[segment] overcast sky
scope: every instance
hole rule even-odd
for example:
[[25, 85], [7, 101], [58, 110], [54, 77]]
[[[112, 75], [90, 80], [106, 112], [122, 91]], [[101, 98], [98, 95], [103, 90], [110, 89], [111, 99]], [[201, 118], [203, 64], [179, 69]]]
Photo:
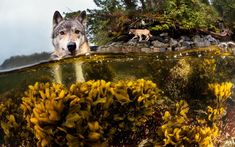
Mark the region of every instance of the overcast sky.
[[3, 61], [11, 56], [18, 55], [28, 55], [34, 53], [39, 53], [43, 51], [52, 52], [53, 48], [51, 44], [52, 17], [55, 10], [59, 10], [61, 13], [80, 10], [93, 9], [97, 7], [92, 0], [0, 0], [0, 66]]

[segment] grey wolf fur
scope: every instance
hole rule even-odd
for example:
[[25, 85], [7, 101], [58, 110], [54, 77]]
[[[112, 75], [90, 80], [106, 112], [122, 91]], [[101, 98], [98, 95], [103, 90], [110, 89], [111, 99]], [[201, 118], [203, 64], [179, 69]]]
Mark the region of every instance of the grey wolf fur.
[[[90, 50], [85, 32], [86, 20], [86, 12], [82, 11], [80, 15], [74, 19], [67, 19], [69, 20], [64, 19], [58, 11], [55, 11], [53, 18], [53, 23], [52, 42], [55, 49], [53, 53], [52, 54], [52, 59], [61, 59], [67, 57], [76, 56], [82, 54], [84, 54], [90, 52]], [[82, 71], [82, 63], [80, 62], [76, 62], [75, 60], [74, 67], [76, 74], [76, 80], [79, 81], [84, 81], [84, 79]], [[55, 81], [58, 83], [63, 83], [62, 78], [62, 73], [60, 65], [56, 64], [53, 66]]]
[[145, 39], [147, 42], [150, 38], [151, 37], [153, 36], [151, 35], [149, 30], [147, 29], [130, 29], [129, 32], [129, 34], [134, 34], [135, 36], [130, 40], [132, 40], [139, 37], [139, 41], [142, 41], [142, 36], [143, 34], [146, 38]]
[[52, 42], [55, 49], [55, 50], [52, 55], [52, 58], [56, 59], [60, 59], [65, 57], [74, 56], [75, 56], [89, 52], [90, 50], [85, 32], [86, 20], [86, 12], [82, 11], [80, 15], [74, 19], [67, 19], [69, 20], [64, 19], [58, 11], [55, 11], [53, 18], [53, 23]]

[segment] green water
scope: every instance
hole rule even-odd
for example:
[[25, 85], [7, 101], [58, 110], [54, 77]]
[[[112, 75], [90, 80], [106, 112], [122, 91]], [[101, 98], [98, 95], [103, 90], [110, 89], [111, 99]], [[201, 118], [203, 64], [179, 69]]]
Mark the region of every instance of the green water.
[[[187, 78], [192, 78], [199, 79], [205, 77], [215, 82], [226, 81], [234, 82], [235, 78], [235, 61], [234, 56], [227, 54], [220, 54], [217, 50], [207, 49], [209, 48], [201, 50], [200, 49], [188, 52], [162, 53], [137, 53], [101, 54], [95, 53], [85, 56], [81, 56], [74, 58], [70, 58], [58, 61], [51, 61], [49, 62], [22, 68], [0, 72], [0, 95], [5, 92], [15, 89], [25, 90], [29, 84], [32, 84], [36, 82], [54, 82], [61, 83], [67, 86], [78, 81], [83, 81], [103, 79], [107, 81], [114, 81], [132, 79], [138, 79], [142, 78], [150, 80], [163, 86], [164, 84], [171, 73], [171, 69], [176, 66], [179, 61], [184, 60], [190, 71], [189, 75], [181, 75]], [[214, 61], [213, 66], [216, 66], [214, 70], [210, 69], [206, 72], [207, 65], [203, 65], [205, 60]], [[208, 69], [211, 65], [208, 63]], [[180, 70], [184, 70], [183, 66]], [[178, 77], [175, 75], [173, 79]]]
[[[197, 110], [200, 111], [199, 117], [206, 111], [199, 109], [204, 108], [212, 101], [203, 99], [207, 94], [208, 84], [217, 83], [229, 82], [233, 83], [232, 94], [229, 99], [226, 106], [228, 115], [222, 119], [229, 120], [231, 127], [235, 127], [234, 121], [235, 103], [234, 87], [235, 81], [235, 56], [232, 54], [223, 52], [219, 49], [214, 47], [209, 48], [197, 49], [189, 51], [162, 53], [117, 53], [113, 54], [109, 53], [94, 53], [84, 56], [80, 56], [73, 58], [69, 58], [58, 61], [52, 61], [38, 64], [31, 66], [0, 72], [0, 95], [1, 101], [5, 101], [8, 98], [20, 97], [24, 96], [24, 91], [28, 90], [28, 85], [32, 85], [36, 82], [53, 82], [62, 84], [68, 87], [72, 84], [78, 82], [83, 82], [91, 80], [102, 80], [114, 82], [129, 80], [145, 79], [157, 84], [157, 87], [163, 91], [163, 95], [170, 98], [172, 100], [178, 101], [182, 99], [187, 100], [190, 106], [190, 109], [195, 110], [195, 112], [189, 112], [195, 116]], [[234, 132], [230, 132], [230, 142], [225, 144], [234, 145], [231, 138], [235, 136]]]

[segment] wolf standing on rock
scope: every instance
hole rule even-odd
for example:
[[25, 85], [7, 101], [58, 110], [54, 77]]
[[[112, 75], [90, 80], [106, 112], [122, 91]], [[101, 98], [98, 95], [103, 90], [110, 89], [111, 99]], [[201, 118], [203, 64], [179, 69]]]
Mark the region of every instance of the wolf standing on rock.
[[90, 51], [86, 35], [85, 36], [86, 16], [86, 12], [82, 11], [80, 15], [74, 19], [64, 19], [58, 11], [55, 11], [53, 18], [53, 25], [52, 42], [55, 48], [55, 50], [52, 55], [52, 58], [56, 59], [60, 59], [65, 57], [76, 56], [80, 54], [84, 54]]
[[139, 41], [142, 41], [142, 35], [146, 36], [145, 37], [146, 42], [147, 41], [151, 38], [149, 37], [153, 37], [152, 36], [149, 30], [147, 29], [130, 29], [129, 32], [129, 34], [134, 34], [135, 36], [130, 40], [132, 40], [139, 37]]
[[[86, 12], [82, 11], [79, 16], [74, 19], [64, 19], [58, 11], [55, 11], [54, 15], [53, 16], [53, 23], [52, 42], [55, 49], [53, 53], [52, 54], [52, 59], [56, 59], [58, 60], [63, 58], [75, 56], [83, 54], [90, 52], [90, 48], [85, 34], [86, 20]], [[80, 62], [74, 62], [74, 67], [76, 75], [76, 81], [84, 81], [83, 73], [82, 72], [82, 63]], [[63, 83], [62, 76], [62, 72], [61, 68], [59, 64], [55, 64], [53, 68], [56, 83]]]

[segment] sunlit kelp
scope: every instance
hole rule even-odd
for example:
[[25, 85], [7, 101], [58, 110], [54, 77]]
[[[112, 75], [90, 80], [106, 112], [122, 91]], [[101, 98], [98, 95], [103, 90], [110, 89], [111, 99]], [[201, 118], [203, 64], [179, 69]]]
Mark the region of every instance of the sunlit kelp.
[[225, 104], [226, 100], [231, 96], [232, 93], [231, 92], [232, 85], [233, 86], [231, 82], [224, 82], [220, 84], [218, 83], [209, 84], [208, 87], [209, 92], [211, 92], [213, 99], [212, 106], [208, 106], [208, 120], [213, 121], [215, 121], [223, 116], [225, 112]]
[[182, 100], [182, 101], [176, 103], [175, 106], [175, 110], [168, 112], [170, 111], [165, 111], [162, 117], [163, 123], [159, 128], [158, 127], [157, 133], [161, 138], [156, 143], [160, 145], [164, 145], [165, 146], [170, 144], [175, 145], [177, 145], [184, 144], [185, 140], [188, 140], [187, 135], [188, 134], [190, 129], [188, 125], [189, 123], [188, 117], [186, 115], [188, 112], [189, 107], [188, 106], [187, 102], [186, 102]]
[[153, 144], [163, 146], [171, 145], [178, 146], [184, 145], [185, 146], [200, 146], [205, 147], [212, 146], [218, 143], [221, 131], [220, 130], [223, 125], [222, 118], [226, 112], [226, 100], [230, 97], [231, 93], [232, 83], [228, 82], [225, 82], [220, 84], [216, 83], [210, 84], [208, 85], [209, 97], [208, 101], [209, 107], [205, 104], [202, 109], [206, 109], [202, 114], [197, 114], [193, 111], [185, 100], [181, 100], [172, 104], [172, 105], [162, 112], [162, 124], [157, 130], [157, 136]]
[[220, 83], [216, 83], [210, 84], [208, 85], [210, 93], [211, 91], [212, 93], [213, 94], [215, 98], [215, 102], [217, 106], [218, 107], [223, 106], [224, 102], [231, 96], [232, 93], [231, 92], [232, 85], [233, 86], [231, 82], [226, 82], [219, 84]]
[[159, 137], [155, 142], [154, 144], [164, 146], [170, 145], [179, 146], [183, 146], [181, 145], [188, 146], [200, 146], [204, 147], [213, 146], [213, 144], [216, 140], [219, 135], [219, 130], [217, 124], [209, 125], [207, 121], [205, 120], [200, 119], [192, 120], [196, 118], [190, 117], [189, 118], [188, 110], [189, 112], [189, 107], [186, 101], [182, 100], [181, 100], [174, 105], [170, 111], [165, 111], [163, 116], [162, 118], [163, 122], [162, 126], [158, 127], [157, 133]]
[[[70, 86], [69, 90], [66, 90], [63, 86], [58, 84], [40, 83], [36, 83], [32, 86], [30, 84], [28, 91], [25, 92], [26, 97], [23, 97], [21, 107], [24, 112], [24, 116], [38, 141], [38, 145], [43, 146], [51, 144], [64, 145], [66, 144], [70, 146], [74, 145], [81, 146], [88, 144], [100, 144], [107, 141], [112, 142], [114, 138], [122, 142], [128, 138], [129, 133], [140, 133], [140, 127], [149, 120], [154, 112], [154, 106], [156, 106], [157, 101], [160, 97], [159, 92], [155, 84], [150, 81], [141, 80], [133, 81], [121, 81], [114, 83], [106, 82], [102, 80], [90, 81], [82, 83], [77, 83]], [[122, 138], [123, 132], [127, 133], [124, 139]]]
[[[37, 82], [33, 85], [29, 85], [23, 97], [19, 103], [15, 103], [11, 100], [2, 102], [0, 105], [1, 126], [2, 132], [1, 136], [5, 145], [18, 145], [57, 146], [104, 146], [137, 145], [144, 140], [151, 146], [167, 146], [171, 145], [176, 146], [212, 146], [217, 144], [221, 133], [221, 126], [223, 126], [222, 118], [226, 113], [226, 102], [231, 94], [232, 83], [228, 82], [208, 84], [206, 92], [203, 97], [206, 103], [202, 104], [200, 113], [192, 106], [196, 103], [187, 98], [177, 99], [164, 96], [164, 91], [159, 89], [156, 84], [148, 80], [141, 79], [134, 80], [111, 82], [107, 82], [103, 80], [80, 82], [71, 85], [68, 88], [60, 84], [52, 83], [41, 83]], [[14, 140], [14, 143], [9, 141]]]

